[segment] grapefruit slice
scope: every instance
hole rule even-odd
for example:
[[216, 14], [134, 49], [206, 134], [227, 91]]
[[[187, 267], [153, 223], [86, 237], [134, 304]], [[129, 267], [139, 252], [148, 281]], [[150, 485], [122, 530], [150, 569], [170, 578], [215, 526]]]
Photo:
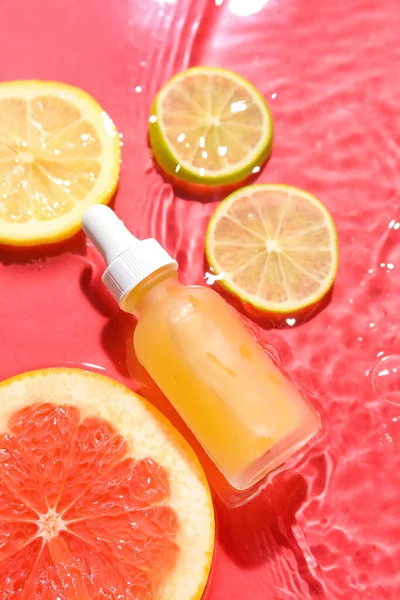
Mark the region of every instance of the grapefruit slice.
[[209, 488], [195, 454], [171, 424], [142, 398], [108, 377], [75, 369], [48, 369], [24, 374], [0, 384], [0, 600], [86, 600], [106, 598], [112, 600], [192, 600], [201, 598], [209, 572], [214, 544], [214, 520]]

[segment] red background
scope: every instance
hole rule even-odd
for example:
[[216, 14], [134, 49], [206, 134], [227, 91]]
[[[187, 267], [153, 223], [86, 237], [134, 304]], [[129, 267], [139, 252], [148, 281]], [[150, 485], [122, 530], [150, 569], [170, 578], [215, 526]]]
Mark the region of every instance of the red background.
[[[204, 277], [203, 244], [205, 228], [216, 201], [201, 202], [181, 197], [152, 169], [147, 146], [147, 118], [151, 99], [164, 81], [176, 72], [198, 63], [232, 68], [252, 81], [264, 94], [272, 110], [276, 128], [273, 155], [258, 181], [285, 183], [305, 188], [319, 197], [333, 213], [340, 234], [341, 266], [330, 304], [306, 323], [258, 332], [260, 339], [275, 346], [285, 367], [310, 394], [325, 423], [314, 447], [297, 456], [252, 505], [234, 510], [216, 501], [219, 532], [213, 572], [206, 600], [281, 600], [314, 598], [332, 600], [399, 600], [400, 514], [398, 499], [400, 480], [400, 408], [386, 402], [372, 389], [373, 367], [384, 354], [392, 355], [399, 370], [379, 382], [384, 391], [400, 395], [399, 293], [400, 239], [400, 3], [396, 0], [223, 0], [218, 7], [212, 0], [0, 0], [0, 79], [54, 79], [80, 86], [94, 96], [114, 120], [123, 137], [123, 168], [114, 208], [138, 237], [155, 236], [179, 261], [184, 282], [201, 283]], [[46, 253], [17, 253], [3, 247], [0, 251], [0, 379], [34, 367], [64, 364], [96, 365], [152, 397], [152, 391], [135, 370], [133, 384], [126, 364], [126, 351], [131, 352], [131, 323], [101, 295], [97, 279], [101, 268], [81, 234], [62, 247]], [[170, 416], [173, 412], [158, 395], [155, 400]]]

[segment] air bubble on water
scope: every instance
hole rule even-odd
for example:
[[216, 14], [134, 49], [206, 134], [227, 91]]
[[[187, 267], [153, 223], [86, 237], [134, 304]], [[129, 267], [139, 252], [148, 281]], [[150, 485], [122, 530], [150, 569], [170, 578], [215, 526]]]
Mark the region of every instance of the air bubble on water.
[[400, 354], [388, 355], [381, 358], [374, 367], [371, 373], [371, 378], [373, 389], [380, 398], [390, 403], [400, 406]]

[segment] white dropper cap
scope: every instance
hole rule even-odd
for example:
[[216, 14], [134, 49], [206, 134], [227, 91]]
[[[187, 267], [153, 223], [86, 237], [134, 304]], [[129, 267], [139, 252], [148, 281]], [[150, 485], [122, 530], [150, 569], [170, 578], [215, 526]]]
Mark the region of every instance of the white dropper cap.
[[179, 267], [176, 262], [162, 247], [155, 239], [139, 240], [126, 228], [124, 224], [108, 206], [97, 204], [89, 207], [85, 212], [82, 219], [82, 225], [86, 234], [105, 259], [107, 266], [102, 278], [103, 282], [123, 310], [124, 302], [129, 293], [140, 283], [153, 273], [163, 267], [169, 265]]

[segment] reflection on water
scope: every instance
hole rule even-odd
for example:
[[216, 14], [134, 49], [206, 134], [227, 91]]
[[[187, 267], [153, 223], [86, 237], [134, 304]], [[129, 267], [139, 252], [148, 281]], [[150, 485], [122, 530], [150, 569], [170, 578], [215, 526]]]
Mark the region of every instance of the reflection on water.
[[249, 16], [257, 13], [263, 9], [267, 4], [270, 0], [231, 0], [229, 4], [230, 11], [234, 14], [238, 16]]
[[204, 276], [205, 283], [208, 285], [213, 285], [216, 281], [220, 281], [221, 280], [225, 277], [225, 273], [216, 274], [214, 273], [212, 268], [210, 268], [211, 273], [207, 271]]

